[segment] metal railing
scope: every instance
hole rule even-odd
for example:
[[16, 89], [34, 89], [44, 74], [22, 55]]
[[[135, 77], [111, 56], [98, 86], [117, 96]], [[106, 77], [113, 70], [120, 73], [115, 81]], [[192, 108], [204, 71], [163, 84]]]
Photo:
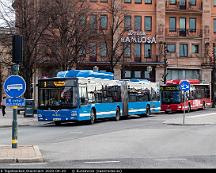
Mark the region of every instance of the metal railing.
[[187, 37], [194, 38], [198, 38], [202, 37], [203, 33], [202, 34], [203, 30], [199, 29], [179, 29], [173, 30], [169, 28], [166, 28], [166, 36], [171, 37]]
[[180, 3], [180, 1], [178, 1], [174, 4], [170, 3], [170, 1], [168, 0], [166, 2], [166, 10], [173, 10], [177, 11], [175, 10], [185, 11], [200, 12], [202, 12], [203, 8], [203, 7], [202, 3], [198, 3], [194, 5], [193, 6], [190, 2]]

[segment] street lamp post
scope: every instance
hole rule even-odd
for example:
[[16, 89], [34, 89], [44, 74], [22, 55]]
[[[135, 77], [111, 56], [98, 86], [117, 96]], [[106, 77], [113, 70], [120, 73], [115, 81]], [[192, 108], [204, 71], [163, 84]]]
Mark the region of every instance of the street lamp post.
[[164, 59], [164, 73], [162, 79], [163, 77], [163, 83], [166, 84], [168, 72], [167, 74], [167, 68], [168, 64], [167, 59], [167, 55], [168, 51], [167, 46], [165, 42], [161, 43], [163, 44], [163, 54], [162, 52]]

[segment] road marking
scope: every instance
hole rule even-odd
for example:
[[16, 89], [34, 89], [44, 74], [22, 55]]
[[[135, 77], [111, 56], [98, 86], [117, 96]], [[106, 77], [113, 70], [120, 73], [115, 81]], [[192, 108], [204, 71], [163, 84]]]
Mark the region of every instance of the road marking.
[[111, 163], [120, 163], [120, 161], [97, 161], [93, 162], [85, 162], [83, 163], [92, 164], [98, 164]]

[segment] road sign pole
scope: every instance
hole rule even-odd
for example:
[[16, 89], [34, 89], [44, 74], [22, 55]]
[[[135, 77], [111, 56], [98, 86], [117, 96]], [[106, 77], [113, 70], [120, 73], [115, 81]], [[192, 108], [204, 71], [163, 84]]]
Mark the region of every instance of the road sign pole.
[[[18, 135], [17, 130], [18, 132], [17, 126], [18, 128], [17, 121], [17, 106], [13, 106], [12, 109], [13, 107], [13, 114], [12, 129], [12, 148], [16, 148], [18, 147], [17, 140], [18, 136], [17, 133]], [[13, 73], [14, 75], [18, 75], [19, 70], [19, 66], [20, 65], [17, 64], [13, 65]]]
[[183, 121], [183, 126], [185, 123], [185, 112], [186, 100], [186, 92], [184, 90], [184, 108]]
[[186, 100], [186, 92], [189, 91], [190, 91], [190, 83], [187, 81], [181, 81], [180, 84], [180, 89], [183, 93], [184, 103], [184, 107], [183, 122], [183, 126], [185, 123], [185, 114]]
[[12, 109], [13, 107], [13, 114], [12, 129], [12, 148], [17, 148], [17, 106], [13, 106]]

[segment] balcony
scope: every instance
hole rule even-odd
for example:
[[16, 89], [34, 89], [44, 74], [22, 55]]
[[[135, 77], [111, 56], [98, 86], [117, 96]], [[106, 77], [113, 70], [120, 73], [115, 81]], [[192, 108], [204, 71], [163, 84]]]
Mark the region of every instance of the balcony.
[[191, 3], [190, 2], [182, 1], [178, 1], [174, 4], [171, 4], [169, 0], [167, 0], [166, 3], [166, 12], [176, 12], [174, 13], [178, 12], [183, 13], [187, 12], [192, 13], [202, 13], [203, 7], [202, 3], [198, 3], [195, 5], [191, 5]]
[[176, 29], [175, 31], [171, 31], [168, 27], [166, 30], [166, 37], [176, 37], [174, 38], [178, 37], [182, 37], [185, 38], [183, 37], [190, 38], [202, 38], [202, 30], [197, 30], [199, 29], [194, 30], [190, 29], [184, 29], [186, 30], [182, 29]]

